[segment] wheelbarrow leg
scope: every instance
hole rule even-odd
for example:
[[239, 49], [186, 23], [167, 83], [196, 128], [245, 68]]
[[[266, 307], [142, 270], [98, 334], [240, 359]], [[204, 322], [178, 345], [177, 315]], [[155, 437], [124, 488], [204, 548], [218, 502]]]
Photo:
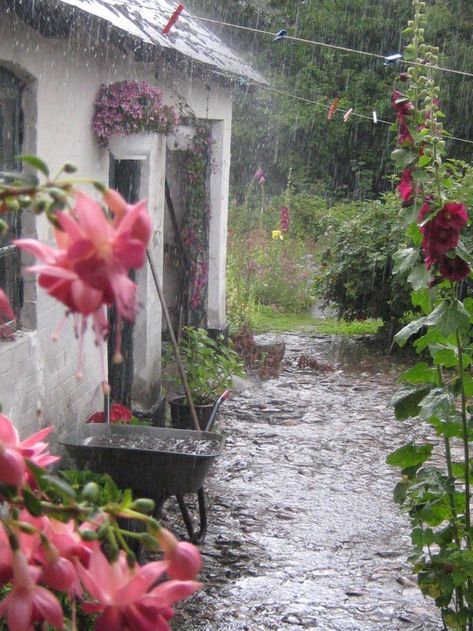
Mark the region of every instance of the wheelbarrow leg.
[[203, 487], [200, 487], [197, 492], [199, 512], [199, 521], [200, 519], [199, 529], [196, 534], [193, 523], [183, 495], [177, 494], [176, 498], [190, 539], [193, 544], [202, 544], [205, 538], [207, 530], [207, 514], [205, 496]]

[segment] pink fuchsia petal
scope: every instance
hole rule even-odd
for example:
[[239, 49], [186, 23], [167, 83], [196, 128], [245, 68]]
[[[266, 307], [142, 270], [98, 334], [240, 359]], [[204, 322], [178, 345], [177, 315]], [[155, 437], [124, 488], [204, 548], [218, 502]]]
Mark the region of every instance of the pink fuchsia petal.
[[48, 444], [41, 442], [55, 429], [51, 426], [40, 430], [21, 442], [18, 447], [25, 448], [34, 448], [39, 444], [48, 446], [46, 445]]
[[56, 560], [43, 566], [43, 570], [41, 576], [41, 581], [54, 590], [62, 592], [68, 592], [75, 586], [78, 581], [77, 573], [72, 562], [65, 558], [59, 557]]
[[11, 420], [5, 415], [0, 413], [0, 443], [5, 447], [17, 447], [19, 444], [19, 436], [17, 431]]
[[104, 201], [109, 208], [113, 213], [115, 217], [115, 224], [117, 225], [123, 216], [127, 213], [128, 209], [128, 205], [126, 201], [119, 192], [113, 189], [107, 189], [103, 195]]
[[165, 555], [165, 559], [169, 561], [169, 567], [167, 571], [168, 575], [172, 578], [184, 581], [195, 579], [202, 567], [202, 559], [200, 553], [195, 546], [187, 542], [179, 542], [173, 553], [169, 555]]
[[53, 627], [60, 630], [64, 629], [63, 612], [60, 604], [56, 597], [48, 590], [40, 586], [35, 586], [33, 593], [33, 621], [46, 621]]
[[72, 211], [72, 216], [77, 219], [84, 237], [90, 239], [95, 243], [105, 241], [111, 238], [113, 234], [113, 230], [100, 205], [94, 199], [83, 192], [79, 191], [76, 195], [76, 203]]
[[10, 320], [15, 320], [16, 318], [8, 298], [2, 289], [0, 287], [0, 318]]
[[152, 225], [147, 208], [145, 199], [136, 204], [128, 206], [127, 212], [118, 224], [117, 237], [119, 238], [126, 234], [133, 239], [140, 241], [143, 247], [146, 248], [150, 238], [152, 230]]
[[7, 619], [9, 631], [31, 631], [31, 621], [33, 610], [33, 605], [27, 590], [23, 588], [18, 590], [13, 590], [0, 605], [0, 616], [4, 618], [5, 612], [7, 615]]
[[76, 308], [75, 310], [80, 313], [87, 316], [93, 313], [99, 309], [103, 303], [103, 291], [93, 288], [82, 281], [82, 280], [78, 279], [71, 282], [70, 291], [71, 298]]
[[161, 584], [157, 587], [149, 592], [146, 600], [147, 602], [149, 597], [154, 599], [155, 603], [161, 606], [171, 606], [178, 601], [186, 598], [203, 587], [202, 583], [194, 581], [186, 581], [170, 580]]
[[162, 562], [152, 562], [138, 568], [136, 575], [131, 577], [117, 592], [114, 598], [115, 605], [126, 605], [136, 600], [145, 594], [158, 579], [167, 571], [168, 563]]
[[25, 461], [22, 455], [14, 449], [3, 449], [3, 454], [0, 446], [0, 482], [9, 486], [15, 486], [17, 487], [22, 486], [26, 472], [26, 466]]
[[137, 239], [119, 238], [114, 241], [113, 250], [115, 256], [128, 268], [136, 269], [142, 267], [145, 261], [146, 251], [142, 242]]
[[22, 250], [31, 254], [36, 258], [45, 263], [50, 265], [54, 265], [58, 258], [59, 252], [53, 248], [45, 244], [33, 239], [18, 239], [13, 241], [14, 244]]

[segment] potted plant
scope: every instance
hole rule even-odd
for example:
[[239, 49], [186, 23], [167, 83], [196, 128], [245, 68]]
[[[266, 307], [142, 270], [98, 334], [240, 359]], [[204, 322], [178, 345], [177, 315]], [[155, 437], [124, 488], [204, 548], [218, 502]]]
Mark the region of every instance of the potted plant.
[[107, 85], [102, 85], [97, 94], [94, 105], [93, 128], [102, 147], [108, 146], [116, 159], [145, 159], [150, 152], [152, 140], [152, 134], [160, 134], [167, 135], [173, 131], [179, 119], [177, 112], [172, 106], [164, 105], [162, 101], [162, 94], [159, 88], [150, 85], [143, 81], [123, 81]]
[[[243, 365], [238, 355], [219, 338], [215, 340], [208, 335], [207, 331], [201, 328], [186, 327], [179, 343], [179, 349], [191, 394], [201, 429], [204, 430], [217, 400], [225, 390], [231, 386], [233, 376], [244, 374]], [[171, 422], [174, 427], [183, 429], [194, 428], [186, 396], [179, 396], [170, 401], [171, 413]], [[176, 375], [170, 378], [175, 384], [179, 384], [179, 379]]]

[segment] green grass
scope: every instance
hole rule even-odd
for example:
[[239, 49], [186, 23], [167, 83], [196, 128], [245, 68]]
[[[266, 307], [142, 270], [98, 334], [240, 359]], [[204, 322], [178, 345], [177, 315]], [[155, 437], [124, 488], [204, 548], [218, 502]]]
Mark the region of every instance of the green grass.
[[309, 314], [301, 314], [276, 312], [270, 307], [260, 306], [254, 320], [254, 329], [255, 333], [262, 333], [271, 331], [276, 332], [292, 332], [317, 333], [335, 335], [343, 335], [347, 336], [372, 334], [376, 333], [381, 324], [381, 320], [372, 320], [348, 322], [334, 318], [317, 319]]

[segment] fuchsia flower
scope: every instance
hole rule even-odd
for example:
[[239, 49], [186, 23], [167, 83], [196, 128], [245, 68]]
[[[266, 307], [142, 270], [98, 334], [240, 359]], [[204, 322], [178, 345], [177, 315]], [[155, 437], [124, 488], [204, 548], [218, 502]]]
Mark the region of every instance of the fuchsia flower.
[[48, 445], [41, 440], [52, 431], [52, 428], [46, 428], [36, 433], [24, 441], [20, 442], [18, 433], [12, 422], [4, 415], [0, 413], [0, 483], [12, 486], [21, 487], [24, 483], [27, 470], [25, 459], [29, 459], [34, 463], [40, 466], [58, 461], [60, 459], [51, 455], [47, 452]]
[[[147, 245], [151, 234], [151, 224], [144, 201], [129, 206], [118, 193], [108, 191], [105, 196], [115, 214], [113, 221], [109, 220], [98, 203], [83, 192], [76, 193], [76, 204], [69, 214], [60, 211], [55, 215], [61, 229], [55, 231], [57, 249], [31, 239], [21, 239], [14, 242], [17, 246], [38, 258], [42, 264], [28, 268], [39, 275], [38, 282], [53, 297], [62, 302], [75, 317], [75, 326], [81, 345], [78, 374], [81, 374], [83, 336], [87, 327], [87, 319], [91, 317], [97, 343], [100, 348], [108, 332], [108, 323], [104, 307], [114, 304], [117, 310], [119, 332], [122, 318], [132, 321], [136, 313], [136, 286], [128, 276], [130, 269], [137, 269], [144, 264]], [[120, 348], [121, 340], [117, 333], [115, 353], [117, 361], [121, 360]]]
[[197, 548], [193, 545], [187, 542], [178, 541], [174, 535], [167, 529], [161, 528], [157, 535], [157, 541], [164, 553], [164, 560], [170, 562], [166, 572], [172, 578], [180, 580], [193, 580], [201, 570], [202, 566], [202, 558]]
[[7, 322], [17, 319], [14, 313], [9, 300], [4, 292], [0, 287], [0, 336], [8, 337], [11, 333], [5, 325]]
[[77, 570], [85, 588], [95, 602], [84, 602], [81, 608], [88, 613], [99, 613], [95, 628], [99, 631], [158, 631], [168, 631], [167, 621], [174, 615], [171, 606], [177, 601], [191, 594], [202, 586], [195, 581], [168, 581], [155, 588], [151, 589], [167, 570], [168, 563], [163, 561], [150, 563], [130, 569], [126, 561], [126, 555], [122, 550], [116, 562], [109, 563], [102, 551], [98, 550], [92, 555], [88, 570], [77, 564]]
[[0, 604], [0, 617], [6, 617], [9, 631], [31, 631], [35, 623], [45, 621], [55, 628], [60, 630], [64, 629], [62, 608], [56, 597], [47, 589], [37, 584], [40, 572], [39, 568], [29, 565], [25, 557], [21, 551], [17, 550], [12, 553], [13, 578], [12, 582], [13, 588]]

